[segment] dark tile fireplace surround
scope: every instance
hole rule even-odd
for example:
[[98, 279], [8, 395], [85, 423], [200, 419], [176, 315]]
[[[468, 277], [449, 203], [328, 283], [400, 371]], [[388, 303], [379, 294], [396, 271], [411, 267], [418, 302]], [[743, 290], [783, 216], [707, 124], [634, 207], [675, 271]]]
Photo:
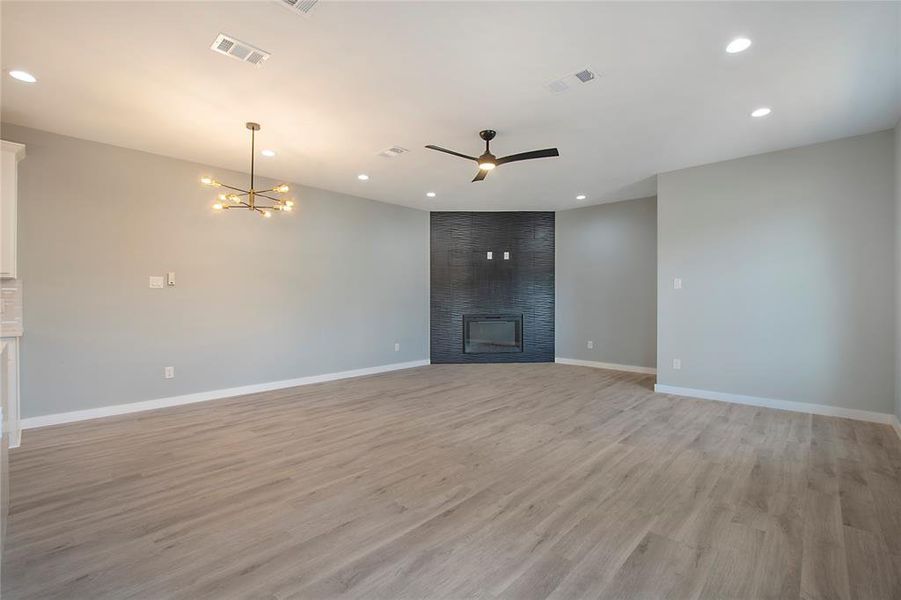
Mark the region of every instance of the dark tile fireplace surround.
[[431, 212], [431, 362], [436, 363], [510, 362], [554, 362], [554, 242], [555, 216], [553, 212]]

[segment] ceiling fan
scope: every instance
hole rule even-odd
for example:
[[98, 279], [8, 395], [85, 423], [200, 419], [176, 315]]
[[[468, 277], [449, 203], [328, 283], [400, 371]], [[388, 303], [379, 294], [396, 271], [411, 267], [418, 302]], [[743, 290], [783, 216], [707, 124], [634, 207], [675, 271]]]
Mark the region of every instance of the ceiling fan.
[[559, 156], [558, 148], [552, 148], [530, 151], [498, 158], [490, 152], [489, 143], [497, 135], [495, 130], [484, 130], [479, 132], [480, 138], [486, 142], [485, 153], [477, 158], [433, 145], [427, 145], [426, 148], [446, 153], [478, 162], [479, 170], [472, 182], [482, 181], [492, 169], [500, 165], [518, 161]]

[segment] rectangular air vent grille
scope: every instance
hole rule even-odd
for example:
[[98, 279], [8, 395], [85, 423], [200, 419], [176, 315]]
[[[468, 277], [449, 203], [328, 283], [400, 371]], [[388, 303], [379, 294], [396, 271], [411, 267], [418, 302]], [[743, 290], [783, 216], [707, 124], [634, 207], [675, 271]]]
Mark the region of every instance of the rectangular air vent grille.
[[269, 53], [225, 34], [220, 33], [210, 48], [211, 50], [238, 60], [252, 64], [256, 66], [260, 66], [270, 57]]
[[313, 8], [318, 4], [319, 0], [276, 0], [294, 12], [304, 15], [309, 15]]
[[592, 69], [588, 67], [545, 84], [545, 88], [552, 93], [559, 94], [579, 85], [593, 82], [598, 78], [598, 74]]
[[378, 153], [378, 155], [387, 158], [393, 158], [409, 151], [408, 149], [398, 146], [393, 146]]
[[594, 79], [595, 79], [595, 75], [590, 69], [585, 69], [575, 74], [576, 78], [583, 83], [586, 83]]

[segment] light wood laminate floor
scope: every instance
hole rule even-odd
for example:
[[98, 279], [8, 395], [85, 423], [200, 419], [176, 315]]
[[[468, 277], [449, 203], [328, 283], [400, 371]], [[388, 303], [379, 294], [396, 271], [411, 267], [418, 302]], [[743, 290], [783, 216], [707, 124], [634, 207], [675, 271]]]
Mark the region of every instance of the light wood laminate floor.
[[653, 377], [554, 364], [531, 365], [441, 365], [26, 432], [23, 446], [11, 455], [11, 513], [2, 574], [3, 599], [250, 598], [537, 598], [786, 598], [901, 599], [901, 442], [889, 426], [654, 394]]

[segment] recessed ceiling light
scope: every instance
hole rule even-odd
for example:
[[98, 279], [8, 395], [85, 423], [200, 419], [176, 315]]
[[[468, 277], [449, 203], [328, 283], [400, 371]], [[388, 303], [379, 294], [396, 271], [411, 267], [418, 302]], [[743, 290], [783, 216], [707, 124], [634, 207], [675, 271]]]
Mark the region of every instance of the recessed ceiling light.
[[436, 193], [434, 192], [427, 192], [426, 195], [427, 197], [432, 198], [436, 197]]
[[767, 116], [772, 112], [770, 108], [766, 107], [762, 107], [757, 109], [756, 109], [750, 113], [752, 117], [758, 118]]
[[273, 150], [269, 149], [265, 149], [261, 151], [261, 154], [266, 157], [272, 157], [276, 156], [276, 152]]
[[35, 83], [37, 80], [37, 78], [31, 74], [25, 71], [21, 70], [10, 70], [9, 75], [13, 78], [20, 81], [28, 83]]
[[358, 180], [365, 181], [369, 179], [369, 176], [366, 174], [358, 174], [357, 176]]
[[582, 194], [578, 195], [576, 197], [577, 200], [584, 200], [588, 197], [586, 195]]
[[752, 43], [750, 39], [742, 37], [740, 37], [732, 40], [726, 47], [726, 53], [738, 53], [742, 52], [746, 50], [750, 47]]

